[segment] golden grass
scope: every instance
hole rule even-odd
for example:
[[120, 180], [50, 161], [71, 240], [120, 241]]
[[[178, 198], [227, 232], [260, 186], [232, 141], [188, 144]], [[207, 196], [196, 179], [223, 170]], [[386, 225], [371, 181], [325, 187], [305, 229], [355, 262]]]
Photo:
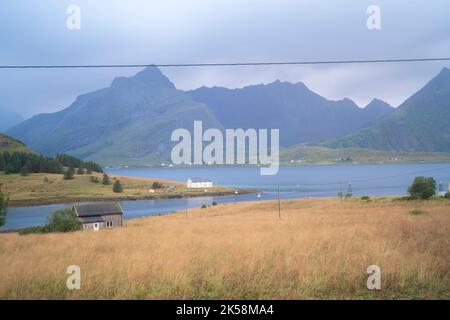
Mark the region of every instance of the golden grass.
[[[342, 205], [335, 199], [282, 200], [282, 220], [278, 219], [277, 202], [260, 202], [223, 205], [206, 209], [189, 210], [187, 219], [185, 212], [164, 216], [143, 218], [127, 221], [122, 229], [66, 234], [52, 234], [36, 235], [0, 234], [0, 298], [7, 299], [37, 298], [42, 299], [156, 299], [172, 298], [277, 299], [420, 298], [450, 299], [450, 201], [413, 202], [394, 202], [389, 199], [379, 199], [369, 202], [346, 200]], [[68, 290], [65, 286], [67, 265], [80, 265], [82, 275], [81, 290]], [[373, 264], [380, 266], [382, 274], [382, 289], [374, 291], [366, 289], [367, 267]], [[409, 211], [415, 208], [422, 209], [426, 214], [410, 216]]]
[[[110, 175], [111, 185], [104, 185], [101, 183], [102, 179], [102, 174], [94, 173], [91, 175], [75, 175], [74, 180], [64, 180], [62, 174], [30, 174], [29, 176], [23, 177], [18, 174], [14, 174], [6, 175], [0, 172], [0, 183], [2, 186], [2, 192], [9, 197], [10, 204], [28, 204], [51, 203], [61, 203], [75, 201], [102, 199], [121, 199], [128, 198], [133, 199], [166, 196], [181, 194], [185, 196], [193, 196], [203, 194], [203, 190], [187, 190], [185, 183], [161, 179], [155, 179], [133, 178], [121, 176]], [[164, 189], [156, 189], [154, 194], [149, 193], [150, 186], [155, 181], [163, 183], [166, 186], [176, 186], [168, 192]], [[123, 193], [113, 193], [112, 186], [114, 179], [119, 179], [123, 187]], [[233, 192], [224, 188], [217, 187], [209, 190], [209, 192]], [[89, 180], [91, 176], [97, 177], [100, 182], [95, 184]]]

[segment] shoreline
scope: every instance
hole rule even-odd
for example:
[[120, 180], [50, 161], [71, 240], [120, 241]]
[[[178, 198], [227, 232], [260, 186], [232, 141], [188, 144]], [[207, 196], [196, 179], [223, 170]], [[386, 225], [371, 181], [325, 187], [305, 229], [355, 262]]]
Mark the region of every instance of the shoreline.
[[[173, 194], [146, 195], [140, 196], [128, 196], [106, 197], [72, 197], [68, 198], [60, 197], [56, 198], [38, 199], [10, 200], [8, 205], [10, 208], [27, 207], [72, 203], [89, 202], [97, 202], [120, 201], [132, 201], [147, 200], [170, 199], [195, 198], [200, 197], [214, 197], [232, 195], [234, 194], [234, 190], [215, 191], [200, 193], [185, 194], [181, 193]], [[260, 192], [256, 189], [241, 189], [237, 188], [240, 194], [251, 194]]]

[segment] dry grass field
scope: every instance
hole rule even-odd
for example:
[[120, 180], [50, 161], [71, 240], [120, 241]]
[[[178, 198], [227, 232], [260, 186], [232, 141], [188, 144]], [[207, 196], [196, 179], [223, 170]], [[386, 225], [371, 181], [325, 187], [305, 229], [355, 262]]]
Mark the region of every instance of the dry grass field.
[[[203, 190], [194, 190], [186, 188], [185, 183], [159, 179], [132, 178], [128, 177], [110, 175], [111, 185], [102, 185], [102, 174], [95, 173], [88, 175], [75, 175], [74, 180], [64, 180], [62, 174], [44, 174], [46, 173], [33, 174], [23, 177], [18, 174], [14, 174], [6, 175], [0, 172], [0, 178], [1, 190], [10, 199], [10, 205], [23, 205], [51, 203], [65, 203], [75, 201], [117, 199], [134, 199], [167, 197], [180, 195], [187, 196], [191, 196], [204, 195]], [[149, 193], [150, 186], [154, 182], [159, 182], [168, 187], [174, 187], [168, 191], [167, 189], [155, 189], [155, 193]], [[123, 193], [114, 193], [112, 189], [112, 185], [116, 179], [120, 180], [123, 187]], [[220, 187], [216, 187], [209, 190], [209, 193], [231, 193], [235, 190], [230, 190]], [[99, 183], [94, 183], [90, 181], [91, 176], [98, 178]]]
[[[222, 205], [205, 209], [197, 209], [165, 216], [149, 217], [127, 221], [122, 229], [64, 234], [50, 234], [21, 236], [17, 234], [0, 234], [0, 299], [162, 299], [167, 298], [224, 299], [404, 299], [450, 299], [450, 201], [436, 200], [427, 202], [395, 201], [389, 198], [379, 198], [368, 202], [357, 199], [345, 200], [343, 204], [334, 199], [310, 199], [282, 201], [282, 217], [278, 219], [277, 202], [259, 202]], [[81, 268], [81, 290], [66, 289], [66, 267], [78, 264]], [[381, 267], [381, 290], [368, 290], [366, 268], [374, 264]], [[415, 216], [409, 212], [414, 209], [420, 209]]]

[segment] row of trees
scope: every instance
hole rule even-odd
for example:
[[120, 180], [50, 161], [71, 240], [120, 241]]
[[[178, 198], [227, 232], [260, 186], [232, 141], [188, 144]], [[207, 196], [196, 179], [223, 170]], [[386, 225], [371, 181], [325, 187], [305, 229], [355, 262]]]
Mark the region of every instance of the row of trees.
[[63, 154], [59, 154], [55, 158], [42, 156], [37, 154], [24, 152], [15, 152], [11, 154], [8, 152], [0, 153], [0, 171], [4, 171], [5, 174], [20, 173], [23, 175], [27, 175], [29, 173], [53, 173], [60, 174], [64, 173], [64, 167], [79, 168], [79, 170], [83, 170], [98, 172], [102, 173], [103, 171], [100, 165], [92, 161], [86, 162], [71, 156]]
[[79, 159], [75, 157], [65, 154], [59, 154], [56, 156], [56, 160], [57, 160], [64, 165], [62, 166], [69, 167], [78, 168], [79, 172], [83, 169], [87, 171], [97, 172], [99, 173], [103, 173], [102, 167], [98, 164], [92, 161], [88, 161], [86, 162]]
[[[116, 180], [113, 185], [113, 192], [118, 193], [119, 193], [123, 192], [123, 188], [121, 183], [120, 180]], [[110, 185], [111, 183], [111, 181], [108, 175], [107, 174], [103, 174], [102, 180], [102, 184], [105, 185]], [[90, 181], [94, 183], [99, 183], [99, 179], [97, 177], [93, 176], [91, 176]]]

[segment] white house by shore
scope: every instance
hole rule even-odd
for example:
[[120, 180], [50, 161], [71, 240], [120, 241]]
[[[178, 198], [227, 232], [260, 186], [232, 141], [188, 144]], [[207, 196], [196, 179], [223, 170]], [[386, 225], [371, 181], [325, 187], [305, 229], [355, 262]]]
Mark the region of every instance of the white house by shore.
[[186, 184], [187, 186], [187, 188], [211, 188], [213, 187], [213, 183], [211, 180], [205, 179], [194, 178], [192, 179], [188, 179]]

